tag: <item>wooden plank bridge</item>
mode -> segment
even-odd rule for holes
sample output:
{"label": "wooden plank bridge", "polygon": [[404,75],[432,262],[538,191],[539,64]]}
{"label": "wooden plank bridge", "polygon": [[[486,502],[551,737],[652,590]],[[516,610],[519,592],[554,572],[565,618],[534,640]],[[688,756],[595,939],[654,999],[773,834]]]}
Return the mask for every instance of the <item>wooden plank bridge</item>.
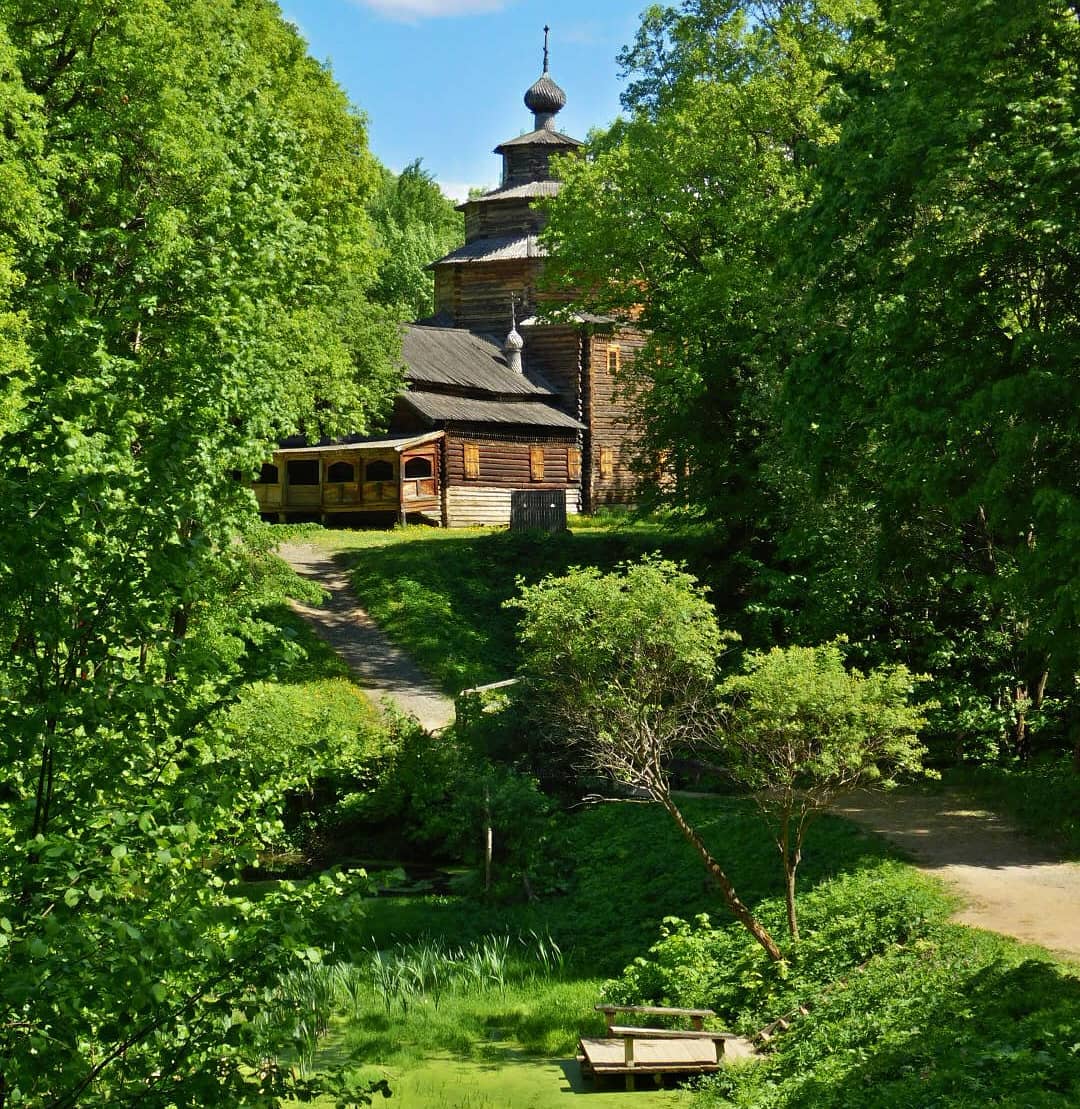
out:
{"label": "wooden plank bridge", "polygon": [[[716,1016],[712,1010],[645,1006],[596,1005],[596,1010],[606,1014],[607,1038],[582,1038],[579,1042],[579,1064],[585,1077],[625,1076],[627,1090],[634,1090],[635,1078],[640,1075],[651,1076],[658,1082],[664,1074],[704,1074],[716,1072],[726,1059],[745,1058],[754,1053],[749,1042],[731,1033],[705,1031],[704,1018]],[[691,1029],[658,1028],[616,1024],[618,1014],[627,1014],[689,1020]]]}

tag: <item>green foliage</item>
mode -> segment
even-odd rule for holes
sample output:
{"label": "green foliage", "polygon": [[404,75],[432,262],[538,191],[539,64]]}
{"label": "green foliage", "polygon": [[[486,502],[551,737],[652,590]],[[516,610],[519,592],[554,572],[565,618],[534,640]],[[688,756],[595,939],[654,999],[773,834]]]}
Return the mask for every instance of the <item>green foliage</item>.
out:
{"label": "green foliage", "polygon": [[775,1043],[773,1051],[757,1067],[733,1069],[706,1083],[699,1103],[703,1106],[736,1106],[775,1109],[786,1106],[839,1109],[855,1104],[887,1109],[926,1104],[960,1107],[987,1105],[1047,1107],[1071,1104],[1080,1094],[1080,1061],[1077,1054],[1080,981],[1044,957],[984,932],[948,926],[925,939],[872,959],[865,969],[819,995],[811,1011]]}
{"label": "green foliage", "polygon": [[369,299],[378,260],[366,207],[377,180],[360,118],[271,2],[0,0],[0,528],[0,757],[6,776],[0,800],[0,876],[7,926],[0,961],[0,1099],[7,1105],[139,1103],[145,1105],[272,1104],[289,1082],[263,1064],[251,1025],[263,991],[307,951],[317,920],[357,911],[348,889],[334,882],[247,901],[235,879],[279,833],[285,791],[304,785],[309,770],[289,747],[279,704],[257,711],[245,654],[254,646],[270,672],[290,656],[258,614],[282,584],[246,490],[231,474],[253,471],[274,439],[304,423],[313,430],[361,429],[385,410],[397,379],[394,322]]}
{"label": "green foliage", "polygon": [[647,346],[634,365],[650,386],[638,398],[644,413],[647,447],[668,457],[677,480],[666,495],[705,507],[748,543],[769,538],[772,495],[764,490],[758,470],[769,453],[768,396],[778,360],[787,357],[786,315],[794,290],[786,263],[792,243],[780,225],[784,216],[803,207],[814,193],[811,165],[814,149],[835,139],[836,127],[823,118],[832,72],[854,49],[849,26],[873,9],[859,0],[741,3],[693,0],[677,6],[653,5],[644,13],[635,42],[619,58],[631,81],[622,101],[630,116],[589,139],[590,159],[567,159],[559,166],[565,187],[547,206],[550,223],[545,235],[552,252],[545,279],[581,309],[635,319],[649,332]]}
{"label": "green foliage", "polygon": [[519,597],[508,605],[522,612],[519,631],[524,699],[537,726],[549,732],[554,740],[568,742],[588,768],[651,791],[661,786],[656,777],[665,758],[700,735],[709,722],[696,713],[710,702],[719,651],[731,635],[720,631],[714,611],[694,577],[674,563],[648,555],[639,562],[622,564],[612,573],[603,574],[596,567],[572,568],[568,574],[528,586],[521,582]]}
{"label": "green foliage", "polygon": [[[820,991],[876,955],[921,939],[937,929],[945,919],[952,903],[940,890],[901,863],[881,862],[819,883],[802,900],[801,907],[808,934],[794,957],[780,968],[761,963],[760,950],[745,931],[733,924],[715,925],[708,914],[700,914],[691,921],[671,916],[662,922],[659,941],[605,986],[605,997],[614,1002],[714,1008],[723,1021],[750,1035],[764,1025],[769,1014],[781,1015],[816,997]],[[786,910],[783,898],[770,898],[755,909],[768,926],[780,927]]]}
{"label": "green foliage", "polygon": [[1040,741],[1032,733],[1047,690],[1073,697],[1077,650],[1075,473],[1078,453],[1074,405],[1080,320],[1076,304],[1076,175],[1080,160],[1076,108],[1080,34],[1074,5],[1059,1],[1010,7],[913,0],[889,4],[854,37],[876,61],[852,66],[842,77],[834,106],[841,141],[820,156],[820,197],[790,230],[807,290],[802,309],[803,347],[788,368],[782,404],[787,435],[811,481],[868,539],[879,595],[870,601],[901,615],[893,624],[913,652],[926,625],[957,678],[983,702],[981,715],[961,688],[952,726],[1025,758]]}
{"label": "green foliage", "polygon": [[411,722],[400,721],[376,786],[349,811],[351,817],[392,827],[399,845],[476,866],[484,860],[487,827],[493,830],[493,895],[504,897],[552,891],[559,883],[552,834],[555,828],[554,803],[540,791],[536,779],[511,764],[491,760],[478,748],[470,728],[462,722],[435,738]]}
{"label": "green foliage", "polygon": [[735,780],[752,791],[769,824],[781,857],[786,877],[788,921],[793,939],[799,938],[795,899],[796,875],[809,822],[828,807],[839,794],[861,787],[894,785],[898,776],[920,773],[924,752],[917,735],[926,722],[921,708],[910,703],[916,681],[905,666],[880,667],[866,675],[846,668],[839,643],[812,648],[793,647],[746,655],[742,673],[726,677],[719,689],[728,706],[718,741],[724,752],[726,768]]}
{"label": "green foliage", "polygon": [[[900,1109],[932,1098],[945,1105],[1069,1104],[1077,1093],[1078,981],[1069,971],[993,935],[943,923],[951,904],[937,884],[889,858],[881,843],[840,820],[824,816],[805,864],[807,937],[795,959],[774,969],[740,928],[694,918],[715,908],[716,894],[700,881],[697,861],[656,807],[612,806],[579,811],[561,832],[575,862],[573,887],[563,896],[531,904],[495,905],[457,898],[378,898],[364,923],[386,954],[421,960],[421,949],[473,948],[490,935],[550,933],[567,957],[553,982],[538,959],[507,974],[506,986],[421,1000],[392,1004],[389,1019],[380,995],[365,991],[357,1016],[347,1015],[327,1061],[349,1055],[391,1068],[395,1095],[404,1096],[448,1056],[497,1070],[501,1081],[484,1104],[498,1105],[514,1092],[523,1052],[565,1058],[581,1035],[601,1034],[602,1024],[592,1008],[600,996],[599,972],[619,975],[604,991],[613,1001],[660,1001],[718,1008],[719,1024],[749,1034],[789,1014],[792,1028],[775,1036],[764,1059],[746,1070],[727,1070],[696,1095],[701,1106],[868,1105]],[[739,860],[736,876],[765,921],[779,925],[785,910],[775,879],[775,852],[763,839],[754,809],[744,801],[685,799],[686,810],[711,844],[728,844]],[[443,1099],[453,1105],[452,1083],[470,1081],[473,1071],[447,1073]],[[658,944],[642,960],[635,957],[659,934]],[[666,920],[676,905],[683,921]]]}
{"label": "green foliage", "polygon": [[[611,570],[621,561],[659,550],[669,558],[690,560],[695,571],[718,573],[710,559],[717,553],[712,528],[652,520],[620,520],[609,527],[591,528],[560,535],[516,534],[503,531],[407,527],[391,531],[327,532],[323,539],[346,559],[358,598],[380,626],[450,693],[512,677],[518,660],[515,614],[501,605],[516,594],[518,576],[531,583],[551,574],[563,574],[573,565],[592,565]],[[718,586],[714,591],[721,601],[729,594]]]}
{"label": "green foliage", "polygon": [[433,281],[426,267],[464,242],[464,218],[443,194],[432,176],[422,168],[419,158],[396,176],[384,169],[380,185],[371,202],[370,209],[384,255],[374,292],[376,298],[403,321],[430,316],[434,310]]}
{"label": "green foliage", "polygon": [[824,809],[838,792],[864,785],[890,785],[896,776],[920,772],[923,749],[916,738],[925,721],[922,708],[910,704],[916,680],[904,666],[881,667],[866,675],[846,668],[840,643],[815,647],[776,648],[766,653],[751,653],[744,658],[741,673],[726,677],[719,688],[730,706],[725,718],[724,743],[729,755],[728,769],[747,788],[767,796],[778,791],[794,799],[798,808]]}

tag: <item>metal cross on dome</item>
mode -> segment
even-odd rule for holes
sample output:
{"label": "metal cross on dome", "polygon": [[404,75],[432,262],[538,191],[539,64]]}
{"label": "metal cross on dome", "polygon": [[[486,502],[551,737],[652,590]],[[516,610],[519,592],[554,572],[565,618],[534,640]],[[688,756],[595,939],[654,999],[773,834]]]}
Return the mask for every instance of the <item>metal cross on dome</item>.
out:
{"label": "metal cross on dome", "polygon": [[548,42],[550,30],[549,26],[545,25],[544,30],[545,35],[544,44],[544,53],[543,70],[545,74],[549,71],[549,49]]}

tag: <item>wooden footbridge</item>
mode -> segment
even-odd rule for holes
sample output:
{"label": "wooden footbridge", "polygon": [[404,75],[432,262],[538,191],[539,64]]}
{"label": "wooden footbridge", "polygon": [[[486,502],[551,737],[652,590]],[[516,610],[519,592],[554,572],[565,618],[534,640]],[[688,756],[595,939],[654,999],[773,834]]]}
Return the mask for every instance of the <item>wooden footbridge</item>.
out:
{"label": "wooden footbridge", "polygon": [[[596,1009],[606,1015],[607,1036],[603,1038],[582,1038],[579,1042],[578,1061],[585,1077],[625,1076],[627,1089],[633,1091],[637,1075],[650,1076],[659,1082],[665,1074],[691,1075],[713,1073],[727,1060],[750,1057],[753,1053],[752,1045],[746,1040],[727,1032],[705,1031],[704,1018],[716,1016],[712,1010],[643,1006],[596,1005]],[[692,1026],[688,1029],[647,1027],[615,1023],[620,1014],[629,1014],[634,1017],[656,1017],[689,1021]]]}

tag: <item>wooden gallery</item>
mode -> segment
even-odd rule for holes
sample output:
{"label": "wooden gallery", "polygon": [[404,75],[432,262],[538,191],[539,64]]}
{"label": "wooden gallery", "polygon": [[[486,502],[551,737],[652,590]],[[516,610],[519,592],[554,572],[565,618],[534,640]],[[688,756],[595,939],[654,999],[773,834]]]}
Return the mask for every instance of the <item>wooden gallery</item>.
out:
{"label": "wooden gallery", "polygon": [[405,387],[396,399],[386,437],[310,443],[298,438],[284,442],[253,486],[262,513],[278,518],[390,512],[449,526],[528,524],[535,514],[593,512],[598,506],[632,500],[635,484],[633,464],[638,438],[631,423],[626,373],[643,338],[635,329],[595,315],[548,323],[536,288],[545,257],[538,238],[545,217],[532,206],[537,199],[554,195],[561,186],[551,175],[550,158],[579,151],[582,143],[555,130],[554,120],[567,99],[549,75],[545,44],[544,73],[525,94],[525,105],[534,115],[534,129],[495,148],[504,163],[499,187],[464,204],[466,244],[433,263],[436,316],[404,327],[403,348]]}

